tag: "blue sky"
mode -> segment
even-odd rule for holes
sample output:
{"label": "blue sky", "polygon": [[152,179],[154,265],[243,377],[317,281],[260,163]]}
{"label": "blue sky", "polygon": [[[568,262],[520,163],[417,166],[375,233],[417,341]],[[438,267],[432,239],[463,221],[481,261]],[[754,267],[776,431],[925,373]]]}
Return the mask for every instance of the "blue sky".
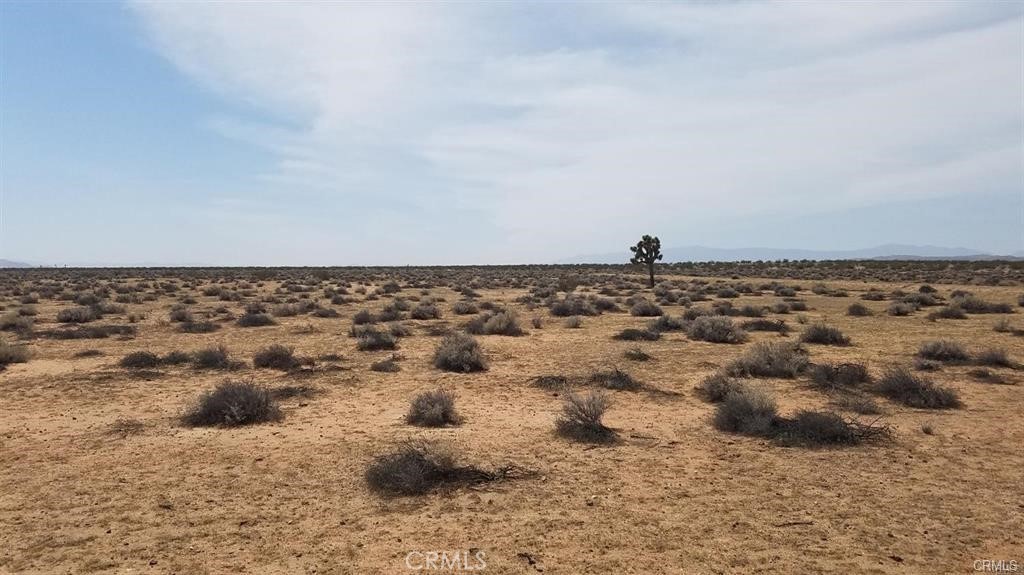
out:
{"label": "blue sky", "polygon": [[1001,253],[1024,250],[1024,21],[1021,3],[815,3],[541,4],[32,3],[0,2],[0,258],[43,263],[166,263],[320,265],[553,262],[581,254],[622,250],[643,233],[656,233],[667,246],[699,245],[850,249],[888,243],[964,246]]}

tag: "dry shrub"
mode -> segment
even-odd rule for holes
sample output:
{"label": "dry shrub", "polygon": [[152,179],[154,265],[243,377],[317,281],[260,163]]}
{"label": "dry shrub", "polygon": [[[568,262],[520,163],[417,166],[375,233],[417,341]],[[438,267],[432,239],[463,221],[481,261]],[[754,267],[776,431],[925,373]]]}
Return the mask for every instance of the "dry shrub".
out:
{"label": "dry shrub", "polygon": [[87,323],[98,319],[98,314],[90,307],[74,307],[61,309],[56,316],[57,321],[63,323]]}
{"label": "dry shrub", "polygon": [[663,315],[663,310],[657,305],[645,299],[643,299],[636,302],[630,309],[630,314],[634,316],[643,317],[654,317]]}
{"label": "dry shrub", "polygon": [[421,393],[412,400],[409,411],[406,416],[406,422],[412,425],[427,427],[440,427],[448,425],[459,425],[463,420],[456,410],[455,405],[456,395],[450,391],[439,389]]}
{"label": "dry shrub", "polygon": [[691,322],[687,331],[687,335],[690,339],[715,343],[726,343],[733,344],[745,342],[748,338],[746,332],[736,326],[730,318],[721,316],[699,316]]}
{"label": "dry shrub", "polygon": [[948,340],[935,340],[922,343],[917,353],[917,357],[942,362],[963,362],[969,360],[970,356],[962,345],[956,342]]}
{"label": "dry shrub", "polygon": [[225,382],[202,395],[196,403],[183,416],[183,422],[189,426],[240,426],[280,420],[282,414],[268,390],[249,382]]}
{"label": "dry shrub", "polygon": [[121,367],[129,369],[151,369],[159,366],[162,362],[161,358],[154,353],[146,351],[137,351],[129,354],[122,358],[119,363]]}
{"label": "dry shrub", "polygon": [[916,376],[904,368],[896,367],[886,372],[876,385],[876,392],[890,399],[911,407],[934,409],[941,409],[960,408],[962,404],[956,391],[950,388],[939,385],[929,379]]}
{"label": "dry shrub", "polygon": [[288,371],[297,368],[300,364],[299,360],[295,357],[293,349],[279,344],[275,344],[262,349],[255,354],[253,360],[253,366],[257,368],[262,368],[275,369],[283,371]]}
{"label": "dry shrub", "polygon": [[765,341],[755,343],[740,356],[726,365],[725,370],[727,374],[736,377],[769,377],[792,378],[796,377],[807,369],[809,362],[806,350],[798,344],[781,341]]}
{"label": "dry shrub", "polygon": [[384,495],[421,495],[441,487],[453,487],[514,478],[527,474],[517,466],[508,465],[493,471],[487,471],[474,466],[459,466],[452,452],[435,444],[414,441],[402,444],[395,450],[377,457],[366,470],[365,479],[371,489]]}
{"label": "dry shrub", "polygon": [[363,328],[358,330],[353,330],[357,335],[357,350],[364,351],[392,350],[397,349],[397,339],[389,332],[380,331],[370,326],[360,326]]}
{"label": "dry shrub", "polygon": [[568,394],[565,399],[561,414],[556,421],[556,430],[562,436],[578,441],[592,443],[610,443],[616,441],[617,433],[602,423],[603,415],[611,404],[607,394],[593,391],[585,395]]}
{"label": "dry shrub", "polygon": [[696,388],[706,400],[713,403],[723,402],[730,392],[739,392],[744,385],[741,381],[732,378],[721,372],[716,372],[704,378]]}
{"label": "dry shrub", "polygon": [[655,341],[661,338],[660,332],[632,328],[628,328],[613,336],[613,339],[625,341]]}
{"label": "dry shrub", "polygon": [[517,315],[511,311],[501,311],[503,312],[491,313],[489,312],[474,319],[466,324],[465,329],[467,333],[479,335],[493,335],[520,336],[525,333],[519,324]]}
{"label": "dry shrub", "polygon": [[745,386],[737,390],[729,392],[722,402],[718,404],[713,419],[713,423],[716,428],[722,431],[758,436],[767,436],[772,434],[778,420],[777,409],[774,399],[766,392],[760,389]]}
{"label": "dry shrub", "polygon": [[465,373],[483,371],[487,370],[487,364],[482,350],[479,344],[472,336],[460,332],[456,332],[445,337],[441,342],[435,352],[433,359],[434,366],[445,371],[460,372]]}
{"label": "dry shrub", "polygon": [[258,327],[274,325],[276,324],[272,317],[264,313],[251,313],[247,312],[238,318],[236,322],[239,327]]}
{"label": "dry shrub", "polygon": [[801,334],[800,341],[804,343],[843,346],[850,345],[850,338],[844,335],[838,328],[821,323],[818,323],[807,326]]}
{"label": "dry shrub", "polygon": [[855,317],[864,317],[873,315],[872,310],[863,304],[859,303],[854,303],[847,307],[847,315]]}
{"label": "dry shrub", "polygon": [[1014,368],[1018,365],[1010,358],[1006,350],[1002,348],[988,348],[979,353],[975,359],[975,363],[981,365],[999,367]]}
{"label": "dry shrub", "polygon": [[30,353],[28,347],[23,345],[10,344],[0,340],[0,369],[5,368],[7,365],[17,363],[24,363],[28,361],[30,357]]}
{"label": "dry shrub", "polygon": [[822,389],[831,390],[856,387],[869,381],[870,377],[867,369],[864,365],[855,363],[840,363],[838,364],[820,364],[812,366],[811,375],[813,383]]}
{"label": "dry shrub", "polygon": [[635,391],[640,389],[644,386],[629,374],[616,368],[610,371],[597,372],[591,375],[589,379],[590,383],[598,385],[607,389],[622,391]]}
{"label": "dry shrub", "polygon": [[195,368],[200,369],[216,369],[220,370],[235,369],[241,367],[242,363],[231,360],[228,350],[224,345],[205,348],[193,353],[192,358],[192,363]]}

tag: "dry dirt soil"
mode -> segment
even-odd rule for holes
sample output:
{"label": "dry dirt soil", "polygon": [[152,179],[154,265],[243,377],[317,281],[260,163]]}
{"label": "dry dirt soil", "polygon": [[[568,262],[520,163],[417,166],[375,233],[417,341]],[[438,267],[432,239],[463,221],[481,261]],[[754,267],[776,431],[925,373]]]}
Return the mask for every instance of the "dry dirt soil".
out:
{"label": "dry dirt soil", "polygon": [[[226,319],[241,314],[243,305],[192,291],[196,316],[209,312],[223,328],[208,334],[183,334],[167,314],[182,293],[125,307],[137,316],[135,337],[62,340],[44,337],[29,338],[30,361],[9,365],[0,375],[0,573],[318,573],[389,574],[469,571],[409,569],[405,558],[413,551],[483,551],[487,573],[613,574],[644,573],[971,573],[982,559],[1024,561],[1024,370],[991,367],[1007,384],[979,382],[969,365],[948,365],[925,376],[955,389],[964,401],[961,410],[915,410],[874,395],[893,438],[856,446],[809,448],[717,431],[710,421],[716,407],[694,390],[699,382],[757,341],[782,337],[773,333],[751,333],[750,343],[732,345],[691,341],[683,332],[668,332],[657,342],[614,341],[612,335],[650,320],[621,311],[583,318],[580,329],[567,328],[563,319],[515,301],[526,289],[479,289],[480,298],[517,310],[526,336],[477,336],[491,365],[486,373],[443,373],[430,360],[440,338],[430,326],[457,328],[469,318],[450,312],[460,294],[446,287],[431,289],[444,314],[437,320],[404,320],[414,333],[399,340],[400,373],[374,373],[369,366],[394,352],[359,352],[349,334],[355,311],[378,310],[396,296],[334,305],[340,317],[277,317],[277,325],[245,329]],[[798,292],[810,309],[783,315],[795,342],[807,322],[824,320],[852,338],[852,346],[806,345],[812,362],[863,362],[876,379],[889,365],[911,365],[920,343],[941,338],[960,342],[972,353],[995,346],[1024,362],[1024,337],[992,329],[1001,317],[1024,329],[1019,287],[935,286],[942,297],[961,287],[986,300],[1013,304],[1013,314],[970,314],[968,319],[928,321],[929,307],[903,318],[885,314],[889,301],[863,301],[875,315],[850,318],[845,309],[869,288],[915,292],[918,286],[836,281],[827,287],[848,290],[847,298]],[[374,457],[413,437],[446,443],[464,462],[490,469],[513,463],[534,473],[526,477],[400,498],[370,491],[363,474]],[[605,421],[622,440],[610,446],[582,445],[554,433],[564,394],[532,385],[532,377],[555,374],[581,378],[616,366],[645,384],[644,391],[615,391]],[[189,428],[179,416],[201,393],[226,380],[252,381],[275,389],[293,385],[310,392],[282,400],[282,421],[235,428]],[[118,366],[122,357],[135,350],[188,352],[221,343],[248,366],[232,372],[197,370],[186,365],[135,371]],[[455,391],[463,425],[426,430],[404,423],[411,396],[440,386]],[[836,398],[813,387],[805,377],[757,380],[776,396],[782,415],[802,409],[837,409]],[[316,363],[291,373],[251,367],[253,354],[269,344],[285,344]],[[45,299],[36,304],[35,330],[57,329],[56,313],[72,303]],[[768,306],[783,299],[768,290],[729,300],[735,305]],[[637,345],[653,357],[647,362],[629,361],[622,354]],[[124,313],[89,324],[127,323]],[[420,289],[403,289],[397,297],[424,298]],[[267,280],[257,292],[270,295],[278,284]],[[865,423],[879,418],[840,411]],[[75,358],[77,352],[94,349],[102,355]],[[685,308],[668,305],[665,312],[678,317]]]}

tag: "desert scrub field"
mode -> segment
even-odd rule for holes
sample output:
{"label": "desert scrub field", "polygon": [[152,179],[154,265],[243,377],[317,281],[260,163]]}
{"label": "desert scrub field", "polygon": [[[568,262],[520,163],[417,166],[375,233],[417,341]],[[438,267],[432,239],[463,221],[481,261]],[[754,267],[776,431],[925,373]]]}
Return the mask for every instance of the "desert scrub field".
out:
{"label": "desert scrub field", "polygon": [[486,553],[488,573],[494,573],[971,572],[974,559],[1022,557],[1024,525],[1024,422],[1024,300],[1020,266],[986,262],[911,262],[831,263],[779,262],[661,266],[653,289],[639,270],[613,266],[353,269],[25,270],[0,272],[0,573],[404,573],[410,551],[463,550]]}

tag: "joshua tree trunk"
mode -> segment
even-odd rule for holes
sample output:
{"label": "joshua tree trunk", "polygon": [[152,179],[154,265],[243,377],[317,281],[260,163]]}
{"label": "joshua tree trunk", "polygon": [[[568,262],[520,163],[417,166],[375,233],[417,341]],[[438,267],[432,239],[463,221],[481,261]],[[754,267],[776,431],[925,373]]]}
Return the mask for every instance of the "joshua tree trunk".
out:
{"label": "joshua tree trunk", "polygon": [[649,280],[649,287],[653,288],[655,286],[654,263],[653,261],[648,262]]}

